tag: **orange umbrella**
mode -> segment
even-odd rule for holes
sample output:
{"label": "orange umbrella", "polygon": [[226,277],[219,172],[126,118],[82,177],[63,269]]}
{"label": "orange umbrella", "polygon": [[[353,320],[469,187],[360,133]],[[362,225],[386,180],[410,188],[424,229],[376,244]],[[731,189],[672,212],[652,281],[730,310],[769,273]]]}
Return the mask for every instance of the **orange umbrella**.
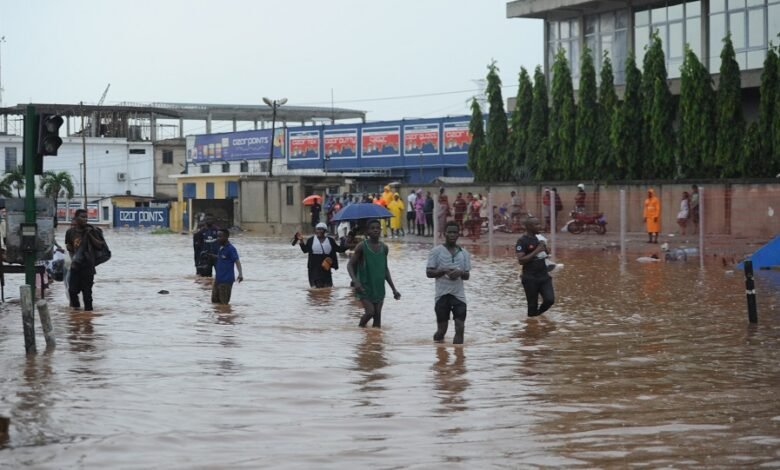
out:
{"label": "orange umbrella", "polygon": [[305,205],[313,205],[315,201],[321,204],[322,202],[322,197],[319,195],[314,194],[314,195],[307,196],[303,201],[304,206]]}

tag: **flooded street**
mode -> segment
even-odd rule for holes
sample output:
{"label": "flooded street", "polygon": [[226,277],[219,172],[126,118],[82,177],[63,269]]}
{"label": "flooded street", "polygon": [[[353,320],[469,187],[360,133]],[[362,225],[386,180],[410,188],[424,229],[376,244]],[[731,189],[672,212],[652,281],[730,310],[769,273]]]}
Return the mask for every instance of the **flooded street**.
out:
{"label": "flooded street", "polygon": [[61,282],[48,293],[58,346],[48,355],[36,321],[39,354],[25,358],[18,293],[22,275],[6,276],[6,303],[0,306],[0,415],[11,418],[10,439],[0,446],[0,468],[366,468],[403,468],[568,467],[779,467],[780,459],[780,272],[760,272],[757,279],[759,324],[748,326],[743,275],[715,263],[700,271],[698,262],[642,264],[630,261],[623,272],[615,253],[559,251],[558,260],[566,265],[555,277],[557,304],[540,319],[527,320],[518,265],[511,256],[473,255],[471,279],[465,283],[469,306],[464,347],[453,347],[451,325],[444,345],[434,345],[433,281],[424,277],[429,245],[390,241],[390,270],[403,299],[385,301],[381,331],[356,327],[363,309],[353,299],[344,262],[334,276],[335,289],[309,290],[305,255],[287,241],[239,234],[232,239],[242,258],[245,281],[234,287],[231,307],[210,304],[210,283],[194,276],[191,236],[106,231],[114,258],[97,270],[94,313],[69,310]]}

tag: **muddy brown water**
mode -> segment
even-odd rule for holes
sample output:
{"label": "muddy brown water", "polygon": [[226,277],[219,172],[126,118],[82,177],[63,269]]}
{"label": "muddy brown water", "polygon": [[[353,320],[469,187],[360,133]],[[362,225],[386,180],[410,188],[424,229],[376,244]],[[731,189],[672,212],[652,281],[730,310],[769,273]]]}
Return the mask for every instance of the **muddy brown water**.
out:
{"label": "muddy brown water", "polygon": [[539,320],[527,320],[517,264],[503,253],[491,259],[478,247],[468,285],[469,309],[464,347],[434,346],[433,281],[425,278],[424,267],[430,245],[390,241],[390,268],[403,298],[386,301],[382,331],[356,328],[361,311],[350,292],[345,262],[334,277],[337,288],[316,291],[308,289],[304,255],[287,241],[240,234],[233,239],[243,260],[246,282],[236,286],[231,307],[212,307],[208,283],[194,277],[190,236],[107,231],[115,258],[98,269],[94,313],[69,310],[61,283],[48,293],[58,347],[47,355],[38,327],[38,355],[25,357],[18,296],[19,275],[7,276],[6,293],[10,300],[0,307],[0,416],[10,417],[9,437],[0,444],[0,468],[406,468],[565,467],[569,468],[658,467],[778,467],[780,458],[780,272],[761,272],[757,281],[759,325],[748,326],[743,276],[715,263],[700,270],[697,262],[620,265],[615,253],[561,250],[558,257],[566,266],[554,277],[558,303]]}

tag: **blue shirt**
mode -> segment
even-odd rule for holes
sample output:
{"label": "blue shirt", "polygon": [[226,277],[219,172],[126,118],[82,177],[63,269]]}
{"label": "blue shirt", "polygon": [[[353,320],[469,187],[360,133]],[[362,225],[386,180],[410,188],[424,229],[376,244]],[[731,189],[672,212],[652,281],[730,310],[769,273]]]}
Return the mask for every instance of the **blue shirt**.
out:
{"label": "blue shirt", "polygon": [[238,252],[235,247],[229,242],[225,245],[220,247],[217,256],[217,260],[215,265],[216,269],[215,282],[219,284],[227,284],[235,282],[234,265],[239,258]]}
{"label": "blue shirt", "polygon": [[204,227],[200,232],[202,237],[203,245],[203,249],[208,252],[212,254],[217,254],[219,250],[219,245],[217,241],[218,229],[215,227],[207,228],[209,227]]}

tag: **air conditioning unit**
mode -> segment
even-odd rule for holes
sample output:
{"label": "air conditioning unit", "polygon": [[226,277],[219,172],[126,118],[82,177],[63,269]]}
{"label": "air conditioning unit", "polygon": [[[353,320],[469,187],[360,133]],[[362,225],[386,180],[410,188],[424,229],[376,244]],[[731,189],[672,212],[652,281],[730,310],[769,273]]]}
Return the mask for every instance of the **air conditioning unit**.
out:
{"label": "air conditioning unit", "polygon": [[119,172],[115,175],[117,176],[117,181],[120,182],[125,182],[127,177],[127,176],[125,172]]}

